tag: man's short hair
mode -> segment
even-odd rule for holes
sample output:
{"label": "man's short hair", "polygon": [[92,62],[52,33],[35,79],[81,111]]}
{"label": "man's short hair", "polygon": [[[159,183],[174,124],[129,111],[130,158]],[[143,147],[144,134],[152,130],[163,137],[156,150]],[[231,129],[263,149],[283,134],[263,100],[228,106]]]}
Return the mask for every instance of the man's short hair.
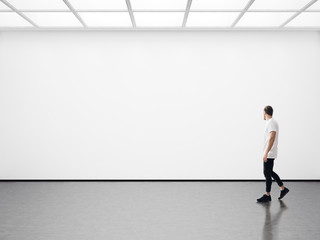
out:
{"label": "man's short hair", "polygon": [[273,115],[273,108],[272,107],[268,105],[268,106],[265,107],[264,110],[266,113],[267,114],[271,116]]}

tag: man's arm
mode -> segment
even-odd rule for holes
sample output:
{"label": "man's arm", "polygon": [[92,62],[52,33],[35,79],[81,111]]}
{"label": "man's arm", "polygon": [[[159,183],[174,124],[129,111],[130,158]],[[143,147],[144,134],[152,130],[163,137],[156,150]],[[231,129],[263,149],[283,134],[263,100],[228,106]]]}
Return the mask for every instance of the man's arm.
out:
{"label": "man's arm", "polygon": [[266,150],[263,158],[264,162],[267,162],[267,157],[268,153],[271,149],[275,140],[276,135],[276,131],[271,131],[270,134],[270,138],[268,144],[268,146]]}

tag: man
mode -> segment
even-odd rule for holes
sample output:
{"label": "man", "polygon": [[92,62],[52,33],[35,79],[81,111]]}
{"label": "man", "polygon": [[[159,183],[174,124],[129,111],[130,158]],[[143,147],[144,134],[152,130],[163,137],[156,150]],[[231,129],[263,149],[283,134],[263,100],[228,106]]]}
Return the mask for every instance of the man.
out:
{"label": "man", "polygon": [[282,199],[290,190],[284,186],[280,178],[273,170],[274,162],[275,158],[277,158],[278,144],[279,128],[277,121],[272,118],[273,112],[273,108],[270,106],[266,106],[264,109],[264,120],[266,120],[264,140],[264,153],[263,157],[264,167],[264,175],[266,179],[266,193],[260,198],[256,200],[259,202],[268,202],[272,200],[270,194],[272,182],[272,178],[275,179],[281,190],[279,199]]}

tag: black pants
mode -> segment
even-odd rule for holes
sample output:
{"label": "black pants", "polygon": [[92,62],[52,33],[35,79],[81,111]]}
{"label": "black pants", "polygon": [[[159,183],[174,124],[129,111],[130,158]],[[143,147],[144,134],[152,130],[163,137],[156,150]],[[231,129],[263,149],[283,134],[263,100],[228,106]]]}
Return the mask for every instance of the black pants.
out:
{"label": "black pants", "polygon": [[266,192],[271,192],[272,178],[276,181],[280,188],[283,184],[280,178],[273,170],[274,162],[274,158],[267,158],[267,162],[264,162],[264,175],[266,179]]}

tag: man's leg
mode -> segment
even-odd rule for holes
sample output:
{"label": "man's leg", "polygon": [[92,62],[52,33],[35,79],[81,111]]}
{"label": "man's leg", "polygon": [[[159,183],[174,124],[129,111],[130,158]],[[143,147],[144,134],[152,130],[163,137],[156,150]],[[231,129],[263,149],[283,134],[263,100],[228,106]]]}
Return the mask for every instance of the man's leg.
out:
{"label": "man's leg", "polygon": [[271,172],[272,166],[271,168],[272,161],[268,159],[268,161],[267,162],[263,162],[264,164],[263,170],[265,178],[266,178],[266,194],[264,194],[261,198],[257,199],[257,202],[267,202],[271,201],[270,191],[271,191],[272,180],[271,176]]}
{"label": "man's leg", "polygon": [[285,187],[283,183],[277,173],[274,172],[273,169],[274,162],[272,160],[271,169],[271,175],[273,179],[275,179],[281,190],[280,195],[281,196],[277,199],[282,199],[289,191],[289,189]]}
{"label": "man's leg", "polygon": [[264,175],[266,179],[266,195],[268,195],[269,197],[271,190],[272,180],[271,176],[273,165],[273,159],[268,158],[266,163],[265,161],[264,164]]}
{"label": "man's leg", "polygon": [[284,190],[284,186],[283,183],[280,178],[277,174],[278,173],[275,173],[272,169],[271,174],[272,178],[275,179],[278,185],[281,189],[282,190]]}
{"label": "man's leg", "polygon": [[273,162],[271,168],[271,177],[276,180],[276,181],[278,185],[281,189],[282,190],[284,190],[284,186],[283,183],[278,175],[278,174],[273,171],[274,161],[271,162]]}

